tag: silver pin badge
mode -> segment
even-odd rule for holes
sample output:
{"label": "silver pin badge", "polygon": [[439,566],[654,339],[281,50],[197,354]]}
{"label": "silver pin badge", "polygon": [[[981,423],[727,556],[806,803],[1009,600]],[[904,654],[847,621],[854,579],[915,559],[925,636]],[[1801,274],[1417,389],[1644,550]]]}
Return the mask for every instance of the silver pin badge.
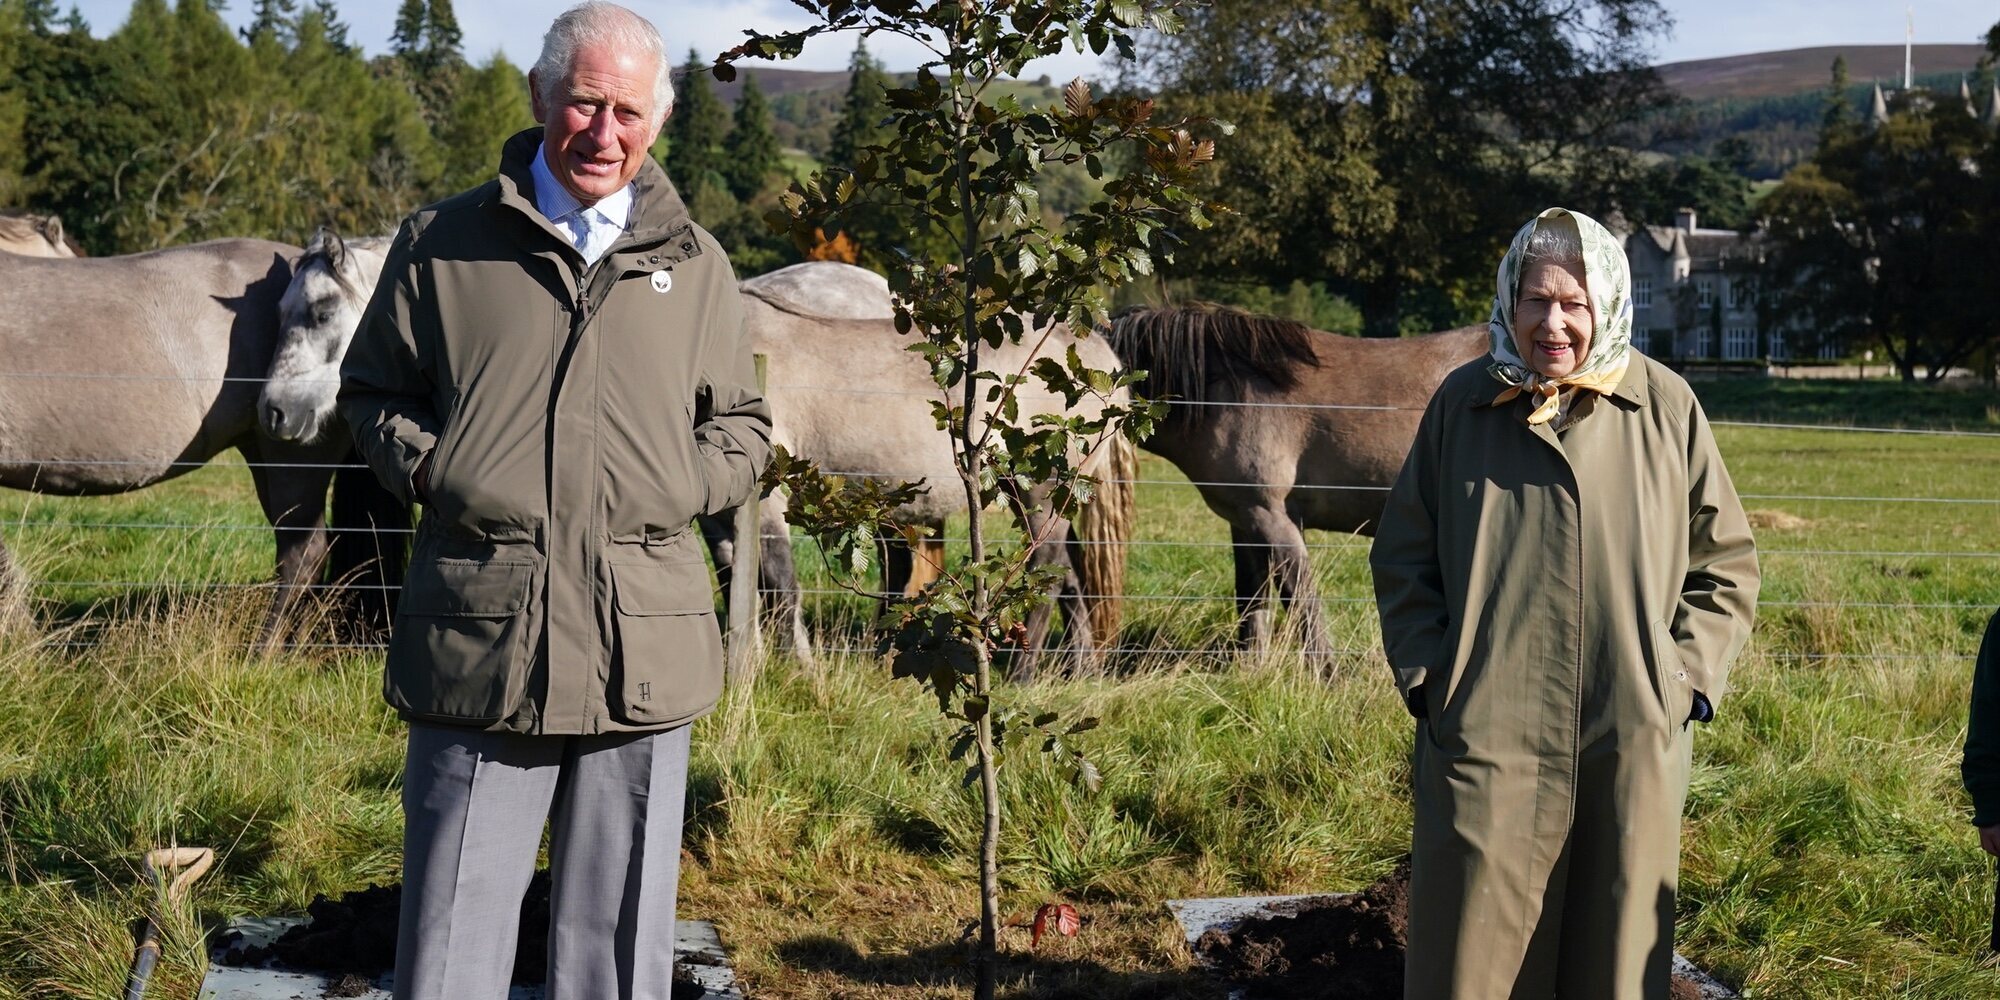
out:
{"label": "silver pin badge", "polygon": [[652,273],[650,280],[652,288],[658,293],[665,293],[671,290],[672,284],[672,275],[670,271],[662,270]]}

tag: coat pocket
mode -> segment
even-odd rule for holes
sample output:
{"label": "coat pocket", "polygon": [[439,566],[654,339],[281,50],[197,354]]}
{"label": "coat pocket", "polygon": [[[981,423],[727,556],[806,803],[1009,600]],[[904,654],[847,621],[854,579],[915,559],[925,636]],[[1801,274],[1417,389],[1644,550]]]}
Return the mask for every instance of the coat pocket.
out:
{"label": "coat pocket", "polygon": [[616,628],[610,705],[613,715],[630,726],[678,723],[706,711],[719,699],[722,687],[722,650],[709,571],[705,562],[698,560],[664,563],[611,563]]}
{"label": "coat pocket", "polygon": [[385,668],[385,699],[404,716],[452,723],[490,725],[508,718],[518,706],[524,694],[529,635],[527,608],[537,566],[525,561],[486,561],[434,558],[414,562],[404,586]]}
{"label": "coat pocket", "polygon": [[1656,678],[1667,720],[1671,726],[1679,727],[1688,722],[1693,706],[1693,690],[1670,628],[1664,621],[1655,621],[1650,624]]}

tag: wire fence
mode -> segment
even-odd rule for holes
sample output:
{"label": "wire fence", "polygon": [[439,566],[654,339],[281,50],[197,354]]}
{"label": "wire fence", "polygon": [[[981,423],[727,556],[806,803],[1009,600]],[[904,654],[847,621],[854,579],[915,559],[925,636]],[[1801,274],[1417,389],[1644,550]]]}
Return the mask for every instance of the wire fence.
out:
{"label": "wire fence", "polygon": [[[275,526],[249,521],[136,518],[74,519],[26,515],[0,520],[0,532],[26,533],[148,532],[196,537],[209,533],[313,532],[317,526]],[[1977,511],[2000,505],[2000,497],[1963,495],[1950,478],[1939,476],[1934,490],[1881,493],[1744,492],[1743,501],[1767,504],[1833,504]],[[0,454],[0,464],[16,466],[148,468],[167,474],[205,466],[326,472],[366,469],[364,464],[343,462],[164,459],[124,456],[24,457]],[[119,593],[146,590],[241,592],[279,589],[274,581],[156,578],[68,579],[49,575],[17,580],[33,593],[92,591]],[[1359,555],[1371,542],[1350,534],[1332,541],[1278,542],[1164,538],[1068,541],[1069,545],[1114,545],[1141,553],[1251,548]],[[1979,564],[2000,558],[2000,552],[1941,548],[1830,548],[1826,547],[1760,548],[1760,557],[1788,560],[1936,560]],[[1106,478],[1099,482],[1171,490],[1175,489],[1382,494],[1390,489],[1382,483],[1299,482],[1245,482],[1175,478]],[[1759,602],[1762,608],[1822,612],[1868,611],[1958,613],[1986,610],[1989,602],[1957,600],[1891,600],[1859,595],[1843,600],[1772,599]],[[1834,433],[1995,439],[2000,433],[1969,430],[1714,420],[1717,427]],[[264,383],[263,377],[0,370],[0,378],[123,382]],[[1070,595],[1089,600],[1120,599],[1139,609],[1158,608],[1177,616],[1193,606],[1239,604],[1243,599],[1226,592],[1185,592]],[[1301,402],[1166,400],[1168,407],[1225,407],[1261,410],[1413,412],[1422,407]],[[1170,642],[1160,646],[1109,646],[1096,652],[1122,656],[1235,656],[1241,652],[1226,641],[1211,645]],[[762,589],[763,599],[794,598],[825,607],[862,600],[866,595],[845,587],[809,585],[787,590]],[[1777,659],[1813,661],[1938,659],[1925,653],[1772,651],[1762,654]],[[766,389],[868,396],[939,397],[897,389],[781,382]],[[398,590],[393,585],[310,582],[291,586],[295,591]],[[1317,598],[1329,607],[1357,609],[1374,604],[1373,595],[1331,592]],[[298,642],[291,648],[368,651],[385,648],[374,642]],[[764,544],[784,543],[809,557],[814,545],[801,536],[765,533]],[[908,473],[854,469],[829,472],[852,478],[897,480]],[[837,654],[873,653],[873,648],[834,644],[818,651]],[[1378,655],[1374,649],[1335,649],[1326,655],[1345,657]],[[372,528],[379,535],[408,537],[413,527]],[[71,639],[50,642],[65,648],[86,648],[98,641]],[[965,545],[965,537],[947,535],[933,540],[948,545]],[[1228,568],[1216,565],[1217,585],[1227,587]],[[1059,397],[1023,391],[1022,400]],[[1020,542],[995,547],[1018,552]]]}

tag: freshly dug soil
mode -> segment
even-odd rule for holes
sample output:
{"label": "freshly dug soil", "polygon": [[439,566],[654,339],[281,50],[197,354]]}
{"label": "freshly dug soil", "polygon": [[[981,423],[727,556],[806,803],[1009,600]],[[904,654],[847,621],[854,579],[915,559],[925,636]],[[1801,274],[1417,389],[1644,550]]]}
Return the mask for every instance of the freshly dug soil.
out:
{"label": "freshly dug soil", "polygon": [[[326,996],[358,996],[362,992],[350,992],[360,976],[371,979],[393,969],[400,914],[401,885],[373,886],[343,894],[337,901],[318,895],[308,907],[308,922],[291,928],[268,947],[249,946],[237,939],[224,941],[223,965],[252,967],[273,959],[290,968],[323,972],[342,977]],[[550,880],[547,871],[538,871],[533,877],[522,903],[512,981],[522,985],[541,985],[547,979],[547,944],[550,916]],[[697,1000],[707,994],[679,962],[675,966],[672,1000]]]}
{"label": "freshly dug soil", "polygon": [[[1209,930],[1195,942],[1196,953],[1255,1000],[1403,1000],[1410,869],[1406,862],[1385,878],[1357,894],[1329,900],[1306,900],[1280,906],[1278,914],[1244,920],[1229,931]],[[1672,1000],[1700,1000],[1699,988],[1692,982],[1675,975],[1672,986]]]}

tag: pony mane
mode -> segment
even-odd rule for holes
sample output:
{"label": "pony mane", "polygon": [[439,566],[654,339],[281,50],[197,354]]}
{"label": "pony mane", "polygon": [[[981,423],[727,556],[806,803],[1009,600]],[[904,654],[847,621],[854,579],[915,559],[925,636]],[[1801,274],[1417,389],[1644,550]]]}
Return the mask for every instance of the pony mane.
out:
{"label": "pony mane", "polygon": [[[1312,343],[1315,331],[1301,323],[1283,318],[1257,315],[1231,307],[1201,302],[1174,307],[1131,307],[1114,315],[1105,338],[1127,369],[1144,370],[1147,376],[1134,387],[1136,394],[1148,399],[1175,399],[1198,403],[1209,401],[1211,385],[1225,385],[1232,394],[1240,397],[1252,379],[1266,382],[1282,393],[1298,386],[1302,371],[1320,366]],[[1203,407],[1170,407],[1167,423],[1199,423],[1207,417]]]}

